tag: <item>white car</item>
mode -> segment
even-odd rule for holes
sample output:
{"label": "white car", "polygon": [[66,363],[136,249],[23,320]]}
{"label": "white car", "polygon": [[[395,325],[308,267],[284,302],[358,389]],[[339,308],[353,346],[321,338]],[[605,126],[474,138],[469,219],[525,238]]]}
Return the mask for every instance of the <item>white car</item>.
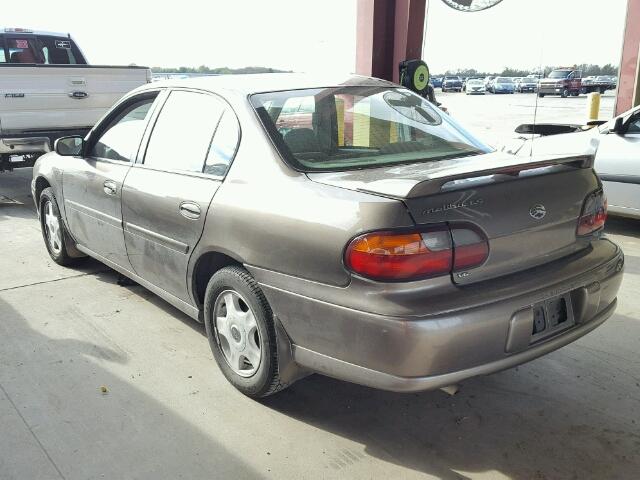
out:
{"label": "white car", "polygon": [[480,79],[471,79],[466,81],[466,86],[465,91],[467,95],[474,94],[480,94],[484,95],[486,91],[484,81]]}
{"label": "white car", "polygon": [[517,152],[518,155],[562,154],[584,151],[586,145],[591,144],[597,147],[596,153],[595,168],[603,183],[608,202],[609,213],[640,219],[640,107],[637,107],[597,127],[576,132],[545,136],[526,141]]}

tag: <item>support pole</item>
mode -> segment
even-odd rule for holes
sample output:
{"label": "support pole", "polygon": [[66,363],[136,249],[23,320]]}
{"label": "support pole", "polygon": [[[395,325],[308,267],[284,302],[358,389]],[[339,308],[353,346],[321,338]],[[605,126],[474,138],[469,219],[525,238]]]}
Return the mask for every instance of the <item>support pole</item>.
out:
{"label": "support pole", "polygon": [[425,13],[427,0],[358,0],[357,19],[356,73],[399,82],[398,65],[400,61],[411,59],[420,59],[422,55]]}

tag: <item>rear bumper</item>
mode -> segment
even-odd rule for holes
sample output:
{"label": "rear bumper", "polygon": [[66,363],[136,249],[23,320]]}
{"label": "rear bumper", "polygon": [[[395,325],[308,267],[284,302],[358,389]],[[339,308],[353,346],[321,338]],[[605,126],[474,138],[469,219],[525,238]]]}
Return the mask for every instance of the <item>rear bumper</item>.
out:
{"label": "rear bumper", "polygon": [[[294,361],[307,369],[348,381],[381,389],[397,391],[415,391],[436,388],[474,376],[491,373],[529,361],[574,341],[595,328],[613,314],[616,304],[616,296],[621,282],[624,258],[619,248],[606,240],[600,240],[590,252],[574,260],[563,271],[529,272],[531,278],[524,280],[521,274],[502,280],[484,282],[483,303],[465,307],[478,292],[466,294],[467,287],[460,289],[452,308],[430,314],[393,316],[359,310],[282,289],[262,281],[270,276],[263,271],[249,267],[261,284],[265,293],[291,340]],[[533,321],[532,305],[569,292],[576,325],[546,338],[530,344]],[[422,298],[423,304],[438,303],[435,299]],[[531,280],[538,285],[536,289],[529,289]],[[519,291],[524,293],[505,296],[501,294]],[[395,300],[402,303],[404,292]]]}

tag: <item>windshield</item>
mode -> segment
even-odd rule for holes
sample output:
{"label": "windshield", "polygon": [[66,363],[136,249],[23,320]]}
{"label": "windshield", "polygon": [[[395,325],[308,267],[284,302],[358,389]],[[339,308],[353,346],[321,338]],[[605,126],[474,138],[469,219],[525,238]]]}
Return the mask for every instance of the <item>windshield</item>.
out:
{"label": "windshield", "polygon": [[470,85],[482,85],[483,83],[483,81],[476,79],[471,79],[470,81],[469,79],[467,83]]}
{"label": "windshield", "polygon": [[404,163],[426,162],[490,152],[491,148],[475,138],[448,116],[421,97],[405,89],[367,86],[351,86],[331,88],[285,91],[251,95],[251,102],[284,159],[296,169],[304,171],[328,171],[357,169]]}
{"label": "windshield", "polygon": [[445,80],[459,81],[461,79],[458,77],[451,76],[449,77],[445,77]]}
{"label": "windshield", "polygon": [[498,83],[513,83],[511,78],[501,77],[500,77],[496,79],[497,84]]}
{"label": "windshield", "polygon": [[550,73],[548,78],[553,78],[551,79],[560,78],[565,78],[572,72],[569,70],[555,70],[557,71],[553,71]]}

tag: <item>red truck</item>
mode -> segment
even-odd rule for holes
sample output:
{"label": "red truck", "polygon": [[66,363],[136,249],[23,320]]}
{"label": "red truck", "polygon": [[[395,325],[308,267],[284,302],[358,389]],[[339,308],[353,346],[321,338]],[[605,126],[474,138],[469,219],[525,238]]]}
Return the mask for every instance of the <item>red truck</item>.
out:
{"label": "red truck", "polygon": [[551,71],[547,77],[539,81],[538,92],[538,97],[543,97],[546,95],[559,95],[564,98],[570,95],[577,96],[581,93],[582,88],[582,71],[570,68],[562,68]]}

